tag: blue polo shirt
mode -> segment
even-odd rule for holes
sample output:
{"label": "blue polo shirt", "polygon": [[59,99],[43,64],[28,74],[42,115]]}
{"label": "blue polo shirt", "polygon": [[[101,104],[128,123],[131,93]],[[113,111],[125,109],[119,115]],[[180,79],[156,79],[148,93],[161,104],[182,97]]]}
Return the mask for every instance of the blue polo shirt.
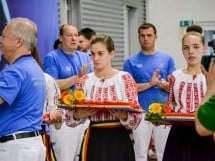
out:
{"label": "blue polo shirt", "polygon": [[[141,52],[139,52],[131,56],[125,61],[123,66],[123,70],[129,72],[133,77],[137,84],[138,83],[145,83],[150,82],[152,76],[155,70],[158,69],[160,70],[160,79],[168,80],[167,79],[168,75],[170,75],[174,70],[175,72],[175,64],[173,59],[169,54],[161,52],[156,52],[155,54],[151,55],[147,55]],[[138,99],[140,104],[145,111],[148,111],[149,105],[154,102],[156,102],[165,103],[168,99],[168,92],[167,92],[162,89],[155,86],[154,87],[138,93]]]}
{"label": "blue polo shirt", "polygon": [[[79,51],[74,51],[76,52],[70,55],[64,53],[62,49],[57,49],[48,53],[44,60],[44,71],[56,79],[64,79],[78,74],[81,68],[85,65],[89,63],[92,64],[92,62],[91,57],[87,54],[83,52]],[[91,65],[89,71],[87,72],[92,72],[93,70],[93,65]],[[74,89],[74,85],[70,88]]]}
{"label": "blue polo shirt", "polygon": [[5,102],[0,105],[0,124],[1,122],[0,131],[0,136],[10,134],[19,131],[30,131],[41,130],[42,118],[45,96],[45,81],[43,72],[34,59],[30,56],[23,56],[19,58],[12,64],[8,66],[2,71],[0,73],[0,96]]}

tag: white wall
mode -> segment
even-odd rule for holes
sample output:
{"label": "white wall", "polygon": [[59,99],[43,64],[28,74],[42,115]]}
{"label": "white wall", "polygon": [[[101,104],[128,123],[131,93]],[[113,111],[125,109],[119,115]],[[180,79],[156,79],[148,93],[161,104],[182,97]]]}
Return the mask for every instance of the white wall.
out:
{"label": "white wall", "polygon": [[175,60],[177,68],[181,68],[185,65],[185,61],[182,54],[181,49],[181,42],[180,37],[181,29],[179,24],[180,20],[189,20],[198,21],[215,21],[215,0],[148,0],[147,3],[148,4],[147,9],[147,21],[156,25],[158,32],[158,40],[156,46],[158,50],[165,51],[171,53]]}

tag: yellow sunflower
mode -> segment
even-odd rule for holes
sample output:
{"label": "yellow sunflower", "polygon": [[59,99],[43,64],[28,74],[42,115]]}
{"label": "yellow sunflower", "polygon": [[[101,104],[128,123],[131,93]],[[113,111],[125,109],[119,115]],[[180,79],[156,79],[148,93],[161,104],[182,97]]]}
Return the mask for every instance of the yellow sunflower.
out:
{"label": "yellow sunflower", "polygon": [[79,102],[84,100],[85,99],[85,95],[83,89],[76,89],[74,92],[74,96],[75,100]]}
{"label": "yellow sunflower", "polygon": [[68,94],[63,96],[62,100],[64,104],[68,105],[72,105],[74,101],[74,95],[72,93],[68,93]]}
{"label": "yellow sunflower", "polygon": [[151,113],[158,114],[162,112],[162,105],[159,103],[152,103],[149,107],[149,112]]}

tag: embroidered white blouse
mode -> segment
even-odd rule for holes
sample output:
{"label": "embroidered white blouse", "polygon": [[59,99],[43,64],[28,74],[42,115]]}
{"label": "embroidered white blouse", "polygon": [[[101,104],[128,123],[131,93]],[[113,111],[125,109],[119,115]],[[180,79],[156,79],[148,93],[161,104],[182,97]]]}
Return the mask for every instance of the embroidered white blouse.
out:
{"label": "embroidered white blouse", "polygon": [[[139,105],[138,100],[136,83],[132,77],[129,73],[123,71],[119,71],[117,74],[110,78],[106,79],[102,79],[97,77],[94,73],[94,72],[88,74],[82,77],[79,82],[76,86],[76,88],[81,88],[84,90],[85,94],[85,99],[88,101],[102,102],[107,101],[115,102],[119,101],[128,102],[128,101]],[[129,118],[125,121],[120,120],[121,123],[128,129],[135,129],[138,125],[141,119],[141,113],[137,113],[129,112],[128,117]],[[101,112],[98,111],[95,115],[88,118],[92,121],[96,122],[101,121],[118,120],[117,118],[113,116],[108,112],[101,111]],[[74,111],[68,110],[66,112],[66,122],[68,126],[74,127],[83,122],[87,119],[87,118],[82,119],[77,121],[73,117],[73,115]]]}
{"label": "embroidered white blouse", "polygon": [[170,82],[170,86],[169,101],[171,102],[175,102],[176,104],[175,108],[174,106],[174,110],[175,112],[188,113],[194,112],[197,110],[196,109],[200,103],[202,98],[205,94],[207,89],[206,79],[204,75],[202,73],[195,75],[190,75],[183,72],[183,69],[180,69],[176,71],[171,74],[169,82]]}

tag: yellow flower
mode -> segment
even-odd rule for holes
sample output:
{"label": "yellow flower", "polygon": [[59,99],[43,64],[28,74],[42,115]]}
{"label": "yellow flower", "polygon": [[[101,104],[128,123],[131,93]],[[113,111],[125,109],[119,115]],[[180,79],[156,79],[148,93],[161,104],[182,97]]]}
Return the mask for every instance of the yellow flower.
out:
{"label": "yellow flower", "polygon": [[67,93],[69,94],[65,95],[64,96],[62,99],[63,103],[67,105],[72,105],[74,101],[74,97],[72,93]]}
{"label": "yellow flower", "polygon": [[76,89],[74,92],[74,94],[75,100],[79,102],[84,100],[85,99],[85,95],[83,89]]}
{"label": "yellow flower", "polygon": [[60,103],[68,106],[72,106],[73,105],[77,102],[83,101],[85,98],[84,92],[83,89],[76,89],[74,92],[68,89],[68,90],[61,91],[61,94]]}
{"label": "yellow flower", "polygon": [[149,112],[156,114],[158,114],[162,112],[162,105],[159,103],[152,103],[149,107]]}
{"label": "yellow flower", "polygon": [[167,113],[171,112],[172,106],[172,104],[168,102],[163,104],[159,103],[155,103],[157,102],[153,103],[149,106],[149,109],[145,116],[145,120],[152,121],[150,122],[158,123],[162,122],[163,115],[166,113]]}

